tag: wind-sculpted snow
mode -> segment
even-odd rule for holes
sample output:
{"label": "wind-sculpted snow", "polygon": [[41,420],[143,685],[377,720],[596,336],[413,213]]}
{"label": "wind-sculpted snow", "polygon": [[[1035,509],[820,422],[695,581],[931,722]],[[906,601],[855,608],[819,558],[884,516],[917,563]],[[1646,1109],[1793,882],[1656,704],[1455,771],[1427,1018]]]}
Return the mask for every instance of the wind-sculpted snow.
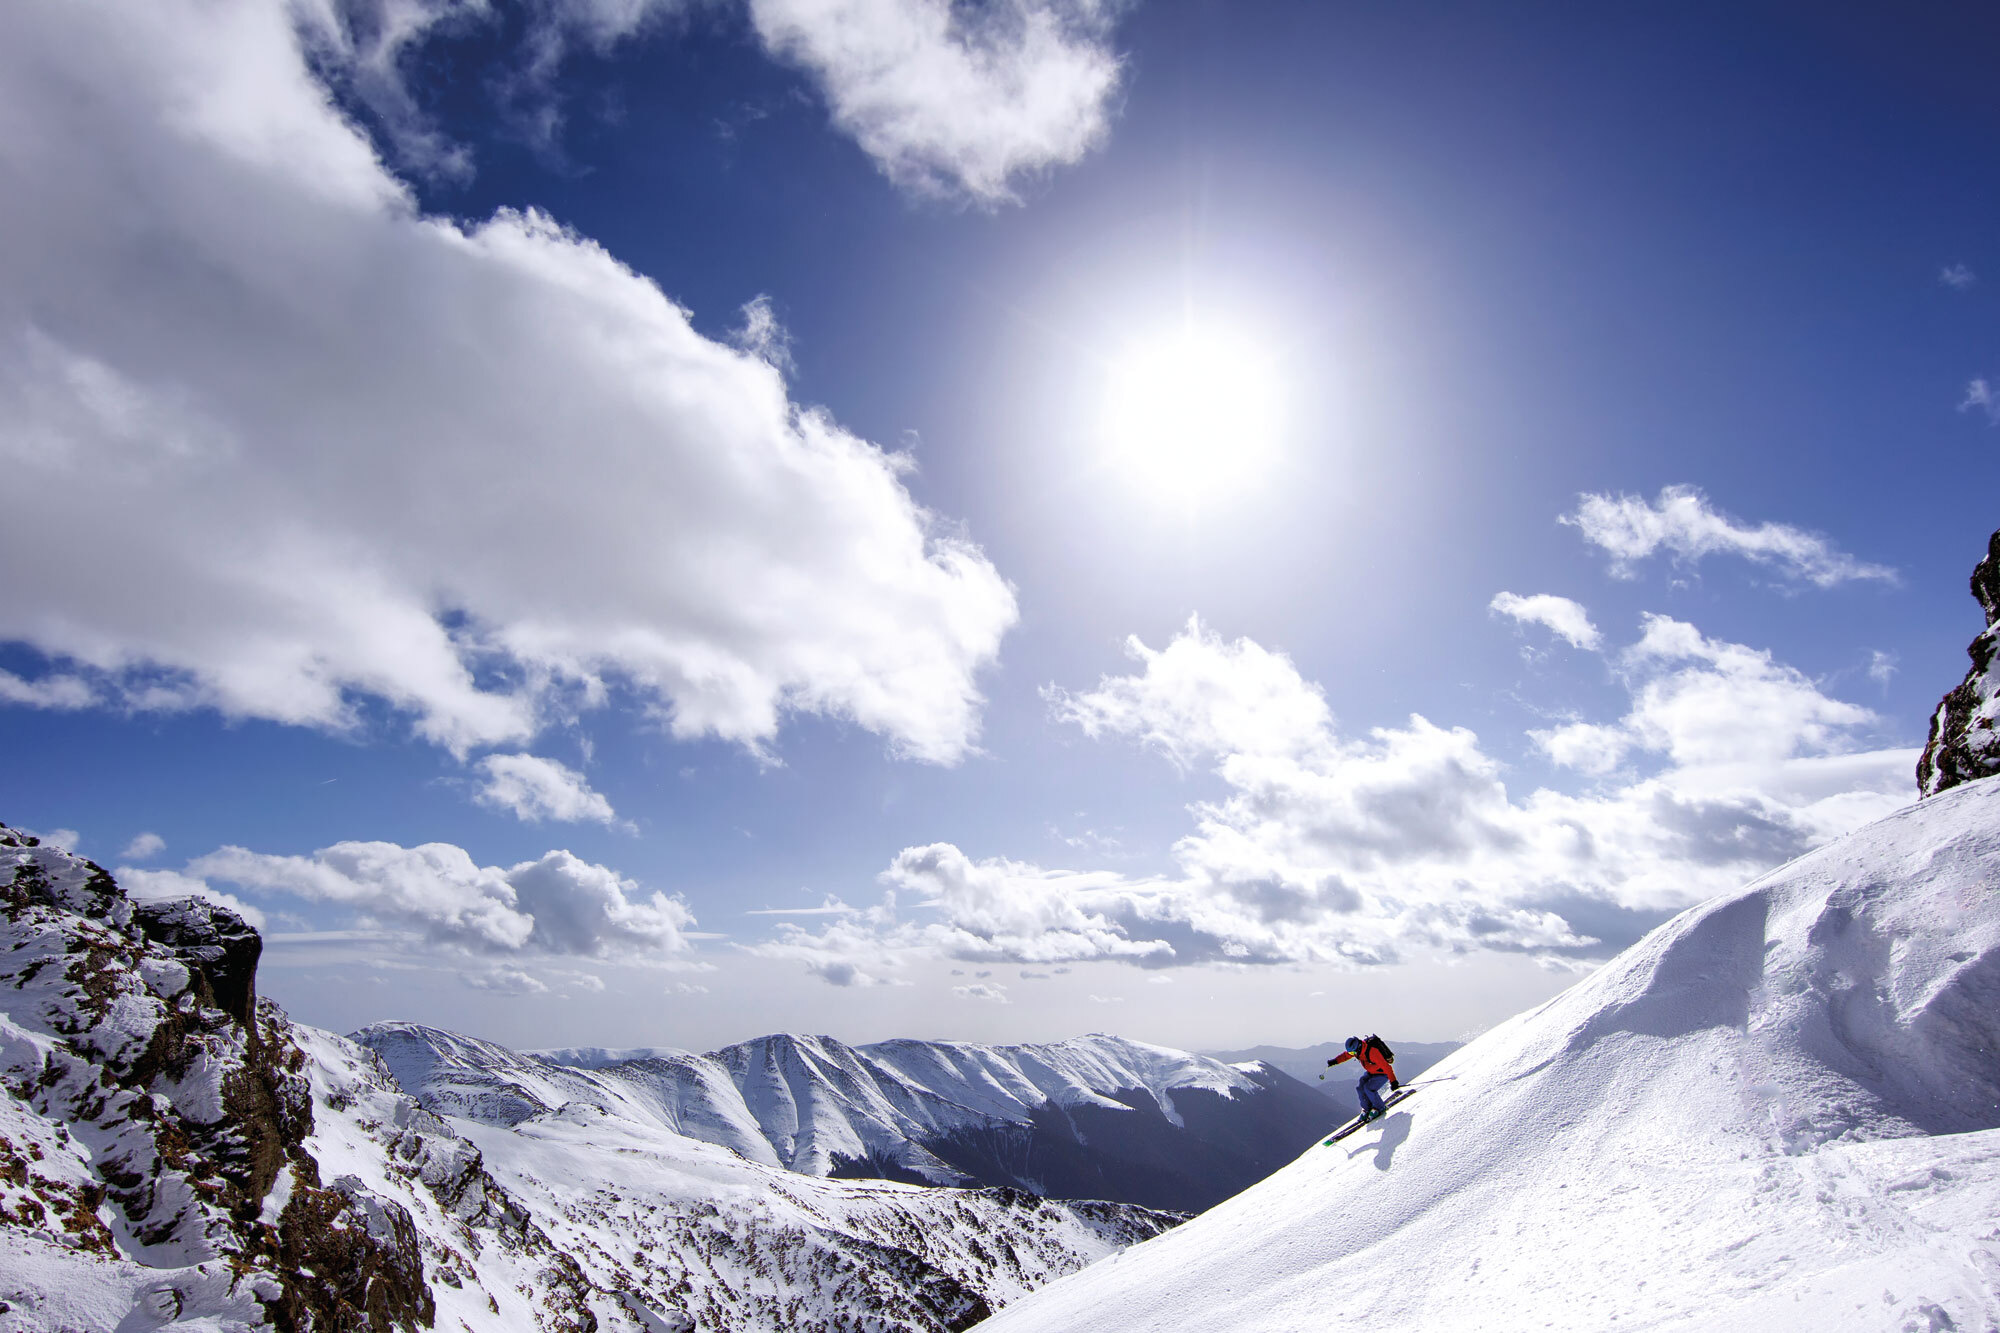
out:
{"label": "wind-sculpted snow", "polygon": [[[965,1327],[1030,1289],[1173,1225],[1180,1217],[1120,1204],[1055,1204],[1011,1190],[964,1191],[809,1178],[676,1133],[675,1069],[698,1086],[715,1062],[649,1057],[655,1080],[635,1085],[517,1055],[493,1044],[407,1026],[375,1032],[376,1051],[291,1022],[254,992],[257,934],[228,910],[203,902],[133,903],[99,867],[0,827],[0,1265],[0,1333],[105,1333],[443,1329],[474,1333],[848,1333],[936,1333]],[[404,1091],[397,1078],[431,1088],[441,1116]]]}
{"label": "wind-sculpted snow", "polygon": [[1385,1121],[1332,1147],[1313,1147],[1272,1178],[1170,1233],[1008,1307],[981,1331],[1059,1333],[1215,1328],[1250,1333],[1341,1328],[1994,1330],[2000,1321],[2000,782],[1974,782],[1897,813],[1675,919],[1554,1001],[1501,1025],[1437,1066]]}

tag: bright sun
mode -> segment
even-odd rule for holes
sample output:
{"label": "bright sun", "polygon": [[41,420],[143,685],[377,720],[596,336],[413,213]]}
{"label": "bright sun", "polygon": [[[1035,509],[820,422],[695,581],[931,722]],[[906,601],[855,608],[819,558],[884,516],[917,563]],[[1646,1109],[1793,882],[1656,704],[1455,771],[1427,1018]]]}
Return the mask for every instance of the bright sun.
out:
{"label": "bright sun", "polygon": [[1252,343],[1218,330],[1187,328],[1134,347],[1112,364],[1104,410],[1103,437],[1121,477],[1163,499],[1191,505],[1251,482],[1263,473],[1276,453],[1282,414],[1278,378],[1270,357]]}

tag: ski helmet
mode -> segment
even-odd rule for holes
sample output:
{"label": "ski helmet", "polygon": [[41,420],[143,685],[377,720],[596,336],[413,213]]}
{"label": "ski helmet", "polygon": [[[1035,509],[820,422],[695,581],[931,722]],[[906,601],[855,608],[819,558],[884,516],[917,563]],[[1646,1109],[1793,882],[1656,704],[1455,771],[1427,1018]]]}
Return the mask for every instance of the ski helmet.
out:
{"label": "ski helmet", "polygon": [[1351,1036],[1346,1040],[1345,1049],[1351,1053],[1359,1053],[1363,1045],[1362,1040],[1357,1037]]}

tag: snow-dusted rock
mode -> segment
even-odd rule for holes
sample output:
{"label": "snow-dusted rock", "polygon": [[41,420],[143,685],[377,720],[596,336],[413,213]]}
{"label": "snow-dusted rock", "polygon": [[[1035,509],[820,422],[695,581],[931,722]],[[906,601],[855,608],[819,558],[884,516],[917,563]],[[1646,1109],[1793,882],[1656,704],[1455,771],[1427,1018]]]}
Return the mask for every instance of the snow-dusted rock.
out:
{"label": "snow-dusted rock", "polygon": [[2000,530],[1990,538],[1988,554],[1974,567],[1970,590],[1986,615],[1986,628],[1967,646],[1972,665],[1964,681],[1945,695],[1932,719],[1929,737],[1916,771],[1920,790],[1926,797],[1971,780],[2000,773],[2000,670],[1996,670],[1996,656],[2000,654]]}
{"label": "snow-dusted rock", "polygon": [[1212,1329],[1259,1333],[1371,1327],[1594,1330],[1991,1330],[2000,1321],[2000,783],[1975,782],[1919,803],[1678,917],[1563,995],[1494,1029],[1438,1065],[1385,1121],[1332,1147],[1313,1147],[1269,1180],[1173,1231],[1011,1305],[986,1326],[992,1333]]}

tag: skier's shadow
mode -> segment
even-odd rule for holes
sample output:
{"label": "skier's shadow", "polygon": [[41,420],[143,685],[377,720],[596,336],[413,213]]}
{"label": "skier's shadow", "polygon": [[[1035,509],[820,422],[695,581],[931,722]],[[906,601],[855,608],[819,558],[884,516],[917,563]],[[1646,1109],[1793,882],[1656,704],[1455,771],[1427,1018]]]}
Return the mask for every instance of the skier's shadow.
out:
{"label": "skier's shadow", "polygon": [[1399,1110],[1382,1121],[1382,1134],[1376,1141],[1351,1150],[1347,1153],[1350,1160],[1364,1152],[1373,1151],[1376,1155],[1373,1164],[1378,1171],[1386,1171],[1390,1169],[1395,1151],[1409,1136],[1413,1122],[1412,1112]]}

